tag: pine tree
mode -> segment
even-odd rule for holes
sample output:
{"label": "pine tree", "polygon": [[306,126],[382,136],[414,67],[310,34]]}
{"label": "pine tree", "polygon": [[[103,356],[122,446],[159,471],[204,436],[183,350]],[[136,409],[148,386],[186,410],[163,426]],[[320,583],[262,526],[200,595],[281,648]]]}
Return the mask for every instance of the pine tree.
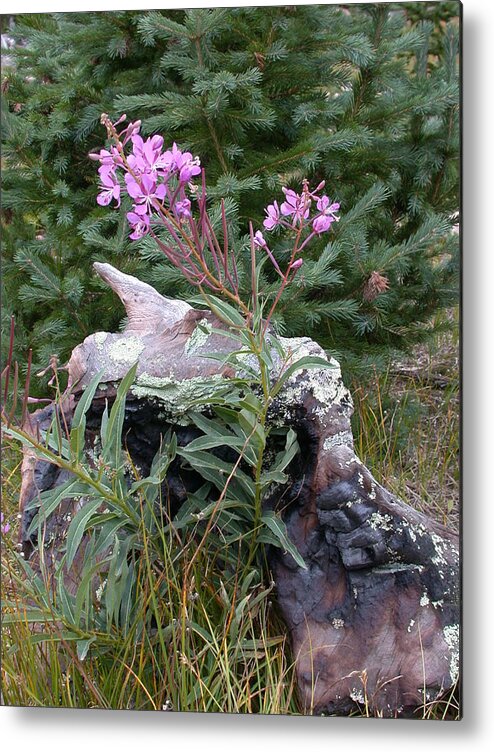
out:
{"label": "pine tree", "polygon": [[[103,145],[100,112],[142,119],[144,134],[158,133],[199,155],[207,173],[212,210],[225,197],[231,236],[239,256],[247,258],[249,220],[260,229],[265,205],[281,195],[281,186],[298,187],[304,177],[314,185],[325,179],[327,193],[341,204],[341,219],[330,239],[312,243],[289,300],[280,307],[276,323],[285,335],[310,335],[352,367],[383,363],[393,350],[406,348],[430,334],[435,312],[458,301],[458,238],[454,231],[459,201],[458,68],[458,2],[329,6],[244,7],[171,11],[34,14],[15,17],[11,32],[17,40],[14,66],[4,68],[2,84],[3,150],[4,317],[16,314],[19,349],[34,346],[35,367],[43,367],[55,351],[63,362],[72,347],[93,330],[117,328],[122,312],[92,273],[91,261],[105,260],[152,283],[164,294],[186,297],[191,291],[146,238],[136,244],[129,240],[124,211],[112,212],[95,204],[97,173],[87,154]],[[286,243],[279,237],[272,246],[282,260]],[[437,5],[450,23],[439,23]],[[275,281],[266,276],[266,290]]]}

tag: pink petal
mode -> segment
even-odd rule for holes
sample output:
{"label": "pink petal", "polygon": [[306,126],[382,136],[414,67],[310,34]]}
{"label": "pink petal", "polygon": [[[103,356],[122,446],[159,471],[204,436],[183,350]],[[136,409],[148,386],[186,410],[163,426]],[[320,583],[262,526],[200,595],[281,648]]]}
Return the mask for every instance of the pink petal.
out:
{"label": "pink petal", "polygon": [[106,190],[102,192],[97,196],[97,203],[102,206],[106,206],[111,202],[112,198],[112,191]]}
{"label": "pink petal", "polygon": [[162,200],[165,198],[166,194],[166,188],[165,184],[161,184],[157,186],[154,196],[155,195],[158,199]]}
{"label": "pink petal", "polygon": [[142,191],[141,189],[133,177],[133,176],[128,173],[125,174],[125,179],[127,190],[129,194],[132,198],[138,199],[142,199]]}
{"label": "pink petal", "polygon": [[142,194],[150,195],[154,192],[156,184],[155,180],[148,174],[144,173],[141,177]]}

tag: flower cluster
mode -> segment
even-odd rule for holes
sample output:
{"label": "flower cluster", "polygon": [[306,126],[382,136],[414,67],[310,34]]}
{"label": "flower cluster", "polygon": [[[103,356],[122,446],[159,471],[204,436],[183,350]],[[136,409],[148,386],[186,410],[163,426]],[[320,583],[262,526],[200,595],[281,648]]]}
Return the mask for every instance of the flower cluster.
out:
{"label": "flower cluster", "polygon": [[[285,198],[284,202],[280,206],[276,200],[265,208],[266,216],[263,223],[265,229],[270,231],[277,227],[283,227],[295,230],[301,240],[300,244],[296,243],[295,251],[289,269],[294,272],[302,266],[304,260],[296,257],[313,237],[331,229],[332,223],[339,220],[337,213],[340,207],[339,203],[330,201],[327,195],[319,195],[325,184],[324,180],[311,192],[308,182],[304,179],[300,195],[290,188],[282,187]],[[254,244],[267,252],[277,272],[283,276],[262,232],[257,231],[254,236]],[[302,231],[309,229],[307,236],[302,240]],[[314,203],[317,211],[310,216]]]}
{"label": "flower cluster", "polygon": [[[121,195],[123,190],[134,200],[133,209],[126,214],[132,230],[129,238],[136,240],[148,233],[153,212],[159,211],[165,204],[178,220],[189,218],[191,214],[191,201],[186,197],[185,189],[191,179],[201,173],[200,161],[189,152],[182,152],[174,142],[171,149],[163,151],[164,141],[161,136],[155,135],[144,140],[140,134],[140,121],[132,122],[121,132],[117,134],[116,127],[125,119],[124,115],[114,125],[104,114],[101,121],[106,125],[109,136],[116,140],[117,145],[112,145],[109,150],[102,148],[98,154],[90,154],[91,158],[99,161],[100,191],[96,201],[103,206],[108,205],[114,199],[119,207]],[[125,172],[123,186],[118,178],[118,170]],[[126,156],[124,148],[130,142],[133,151]]]}
{"label": "flower cluster", "polygon": [[[107,130],[110,147],[90,156],[99,162],[100,190],[97,200],[103,207],[115,200],[119,207],[123,191],[133,200],[132,210],[126,214],[132,230],[129,238],[138,239],[149,233],[168,259],[191,284],[221,295],[238,306],[248,322],[252,317],[251,302],[246,303],[241,297],[236,258],[230,246],[225,202],[221,201],[221,233],[219,237],[207,209],[206,180],[198,158],[174,145],[165,151],[163,136],[155,135],[144,140],[140,133],[140,121],[132,122],[119,132],[116,127],[125,120],[125,114],[115,124],[104,113],[100,120]],[[282,294],[303,264],[302,253],[307,244],[314,238],[329,230],[338,217],[339,204],[331,201],[322,191],[325,184],[323,180],[313,191],[305,179],[300,194],[290,188],[283,187],[284,199],[279,206],[276,200],[265,209],[264,229],[270,231],[277,227],[288,229],[295,238],[289,260],[283,271],[260,230],[255,232],[250,222],[252,285],[252,307],[258,305],[256,261],[256,249],[261,249],[270,260],[281,281],[263,325],[264,334]],[[201,189],[189,182],[199,174],[202,180]],[[160,224],[167,232],[163,238],[153,230]],[[194,214],[186,189],[195,200]],[[122,171],[125,178],[119,180]]]}
{"label": "flower cluster", "polygon": [[[324,181],[320,183],[314,191],[310,190],[308,183],[304,180],[302,191],[299,195],[294,191],[285,187],[282,188],[286,200],[279,206],[276,200],[265,209],[266,217],[263,223],[265,229],[271,230],[278,226],[293,228],[302,228],[311,222],[313,233],[320,234],[330,229],[332,223],[339,220],[336,214],[340,207],[339,203],[334,203],[325,195],[318,195],[324,186]],[[316,203],[317,211],[311,219],[310,214],[313,202]]]}

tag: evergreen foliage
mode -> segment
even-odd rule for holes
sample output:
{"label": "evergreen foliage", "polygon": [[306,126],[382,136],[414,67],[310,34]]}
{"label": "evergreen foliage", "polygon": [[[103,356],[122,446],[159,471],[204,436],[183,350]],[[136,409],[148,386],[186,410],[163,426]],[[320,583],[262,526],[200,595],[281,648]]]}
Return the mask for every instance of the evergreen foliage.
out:
{"label": "evergreen foliage", "polygon": [[[306,176],[314,186],[324,178],[328,195],[341,204],[341,218],[330,241],[312,242],[302,270],[277,312],[276,323],[283,334],[312,336],[347,366],[380,365],[394,349],[409,347],[432,332],[431,315],[456,302],[458,295],[458,236],[453,232],[459,204],[458,63],[458,2],[350,6],[326,5],[200,9],[181,11],[145,11],[32,14],[14,17],[10,33],[17,42],[12,65],[4,65],[2,80],[3,153],[2,158],[3,324],[16,315],[18,357],[33,347],[35,368],[45,368],[52,353],[65,361],[73,347],[92,331],[117,329],[123,312],[92,272],[92,261],[106,261],[155,285],[164,294],[186,298],[192,292],[149,240],[130,242],[124,211],[114,212],[96,205],[97,171],[87,155],[104,144],[100,113],[141,119],[143,135],[158,133],[199,155],[207,173],[212,216],[224,196],[232,241],[238,255],[248,257],[248,222],[261,229],[264,207],[280,196],[282,185],[297,189]],[[270,247],[283,260],[286,246],[281,235]],[[266,272],[265,289],[275,283]]]}

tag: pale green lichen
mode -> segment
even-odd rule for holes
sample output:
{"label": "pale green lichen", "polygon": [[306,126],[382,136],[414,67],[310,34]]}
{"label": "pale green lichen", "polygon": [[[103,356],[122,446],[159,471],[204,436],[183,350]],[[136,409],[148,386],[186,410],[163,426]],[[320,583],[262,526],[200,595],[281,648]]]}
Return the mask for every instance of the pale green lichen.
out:
{"label": "pale green lichen", "polygon": [[216,394],[220,385],[224,382],[225,389],[229,388],[227,381],[219,373],[209,377],[194,377],[183,380],[178,380],[172,375],[164,377],[153,376],[143,372],[137,377],[135,385],[131,389],[132,393],[139,398],[155,399],[170,414],[176,416],[182,416],[189,410],[194,402],[201,401],[203,407],[207,404],[207,398]]}
{"label": "pale green lichen", "polygon": [[349,695],[351,699],[355,702],[360,703],[364,703],[365,701],[364,695],[362,689],[354,687],[350,691]]}
{"label": "pale green lichen", "polygon": [[415,571],[420,573],[424,570],[424,566],[416,564],[400,562],[393,562],[388,564],[378,565],[373,568],[373,572],[379,574],[393,574],[398,572],[407,571]]}
{"label": "pale green lichen", "polygon": [[434,545],[436,555],[432,557],[431,562],[436,565],[448,565],[448,561],[447,554],[449,553],[454,562],[458,562],[458,552],[455,546],[435,533],[431,533],[431,539]]}
{"label": "pale green lichen", "polygon": [[136,362],[144,349],[145,345],[140,338],[133,336],[126,336],[114,342],[109,346],[108,351],[109,358],[116,363],[123,364],[130,366]]}
{"label": "pale green lichen", "polygon": [[212,325],[206,318],[202,318],[197,324],[193,332],[187,341],[184,349],[186,357],[190,357],[202,346],[207,342],[212,332]]}
{"label": "pale green lichen", "polygon": [[107,332],[98,332],[94,334],[94,341],[98,350],[101,351],[103,348],[104,344],[107,340],[108,334]]}

